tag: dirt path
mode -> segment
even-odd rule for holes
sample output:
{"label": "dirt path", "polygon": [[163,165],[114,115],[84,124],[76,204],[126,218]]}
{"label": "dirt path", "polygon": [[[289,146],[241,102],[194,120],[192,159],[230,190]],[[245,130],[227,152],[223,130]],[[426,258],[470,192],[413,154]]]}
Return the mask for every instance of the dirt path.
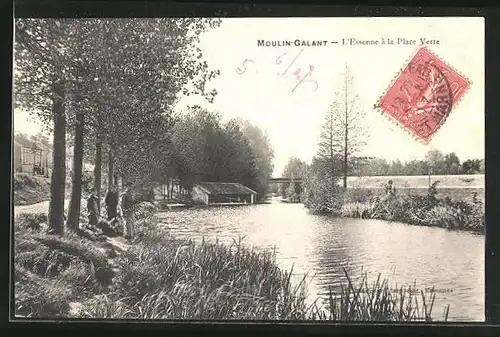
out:
{"label": "dirt path", "polygon": [[[15,216],[22,213],[32,213],[43,212],[48,213],[49,205],[49,200],[38,203],[29,205],[15,206],[14,207],[14,216]],[[69,199],[65,199],[65,208],[67,208],[69,204]]]}

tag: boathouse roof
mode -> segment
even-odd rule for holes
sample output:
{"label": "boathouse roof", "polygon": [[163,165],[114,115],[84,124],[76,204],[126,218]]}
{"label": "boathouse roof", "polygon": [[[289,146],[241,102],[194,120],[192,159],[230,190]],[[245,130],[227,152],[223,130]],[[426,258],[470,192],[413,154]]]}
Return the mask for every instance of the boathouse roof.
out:
{"label": "boathouse roof", "polygon": [[237,183],[213,182],[202,182],[195,185],[208,194],[213,195],[239,195],[254,194],[258,194],[255,191],[241,184]]}

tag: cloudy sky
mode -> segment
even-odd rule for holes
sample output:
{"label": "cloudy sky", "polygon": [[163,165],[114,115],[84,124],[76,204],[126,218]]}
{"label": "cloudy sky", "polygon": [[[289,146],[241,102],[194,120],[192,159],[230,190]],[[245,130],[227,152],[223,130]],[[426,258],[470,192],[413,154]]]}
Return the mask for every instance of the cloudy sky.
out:
{"label": "cloudy sky", "polygon": [[[275,177],[279,175],[290,156],[295,156],[309,162],[316,153],[324,115],[333,98],[333,94],[340,79],[339,74],[347,62],[352,70],[362,109],[367,113],[365,123],[370,137],[363,154],[401,160],[422,157],[430,149],[438,149],[444,152],[456,152],[461,159],[472,158],[484,158],[484,22],[481,18],[235,18],[224,20],[218,29],[204,34],[201,38],[201,47],[210,66],[219,69],[222,74],[209,85],[219,92],[213,105],[209,105],[195,98],[183,100],[179,106],[202,103],[219,112],[224,118],[241,117],[249,120],[266,131],[270,137],[275,153]],[[375,103],[418,47],[422,37],[428,40],[439,40],[439,45],[428,45],[429,49],[472,81],[472,86],[428,145],[420,144],[372,108]],[[256,45],[259,39],[270,41],[299,40],[318,41],[341,41],[337,44],[329,43],[325,46],[283,47],[264,47]],[[292,92],[298,81],[278,76],[292,61],[300,51],[299,56],[290,69],[302,68],[302,75],[313,66],[313,70],[308,78],[317,82],[317,91],[312,83],[302,83]],[[416,40],[414,45],[402,44],[370,46],[344,46],[341,42],[343,38],[361,40],[399,39]],[[29,124],[27,113],[15,113],[15,128],[31,133],[38,131],[36,122]],[[251,59],[244,74],[239,74],[236,70],[246,59]],[[277,65],[276,59],[283,54],[282,63]]]}

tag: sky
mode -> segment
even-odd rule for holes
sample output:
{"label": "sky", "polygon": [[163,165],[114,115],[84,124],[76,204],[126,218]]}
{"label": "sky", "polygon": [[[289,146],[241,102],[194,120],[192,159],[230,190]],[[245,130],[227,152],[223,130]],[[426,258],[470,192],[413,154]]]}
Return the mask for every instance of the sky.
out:
{"label": "sky", "polygon": [[[354,76],[356,90],[366,117],[364,122],[368,135],[367,145],[361,154],[405,161],[415,158],[422,158],[429,149],[437,149],[445,153],[454,152],[463,160],[470,158],[484,158],[484,18],[238,18],[224,19],[220,27],[202,35],[200,45],[209,66],[220,70],[220,75],[208,84],[209,89],[214,88],[219,92],[213,104],[192,96],[181,100],[177,108],[182,110],[186,105],[199,104],[220,113],[224,120],[235,117],[241,117],[257,125],[267,133],[275,153],[273,176],[279,176],[290,157],[294,156],[308,162],[315,156],[325,114],[333,99],[333,95],[341,79],[340,74],[347,63]],[[373,108],[395,77],[421,45],[421,37],[427,40],[439,40],[439,44],[427,45],[430,50],[473,83],[428,145],[422,144]],[[290,70],[301,68],[303,76],[311,66],[314,67],[307,79],[317,82],[318,86],[304,82],[293,91],[297,80],[279,76],[298,54]],[[340,41],[320,46],[258,46],[257,40],[274,41],[297,41]],[[28,113],[16,112],[14,119],[14,129],[35,134],[39,129],[36,122],[27,122]],[[342,45],[342,39],[370,40],[392,39],[396,43],[392,45]],[[237,68],[242,68],[244,60],[248,58],[244,74],[237,73]],[[414,44],[398,44],[398,39],[408,41],[415,40]],[[282,63],[276,64],[279,56]]]}

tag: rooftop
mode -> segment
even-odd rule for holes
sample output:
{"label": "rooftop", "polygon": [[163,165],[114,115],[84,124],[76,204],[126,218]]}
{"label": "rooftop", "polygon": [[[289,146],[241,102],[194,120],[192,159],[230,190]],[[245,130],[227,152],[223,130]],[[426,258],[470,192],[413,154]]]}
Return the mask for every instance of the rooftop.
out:
{"label": "rooftop", "polygon": [[208,194],[217,195],[228,195],[257,194],[255,191],[241,184],[237,183],[212,182],[211,182],[202,182],[195,185],[199,187]]}
{"label": "rooftop", "polygon": [[32,140],[26,139],[22,137],[15,135],[14,138],[14,142],[26,148],[37,149],[42,150],[46,150],[47,148],[48,147],[39,142],[36,142]]}

